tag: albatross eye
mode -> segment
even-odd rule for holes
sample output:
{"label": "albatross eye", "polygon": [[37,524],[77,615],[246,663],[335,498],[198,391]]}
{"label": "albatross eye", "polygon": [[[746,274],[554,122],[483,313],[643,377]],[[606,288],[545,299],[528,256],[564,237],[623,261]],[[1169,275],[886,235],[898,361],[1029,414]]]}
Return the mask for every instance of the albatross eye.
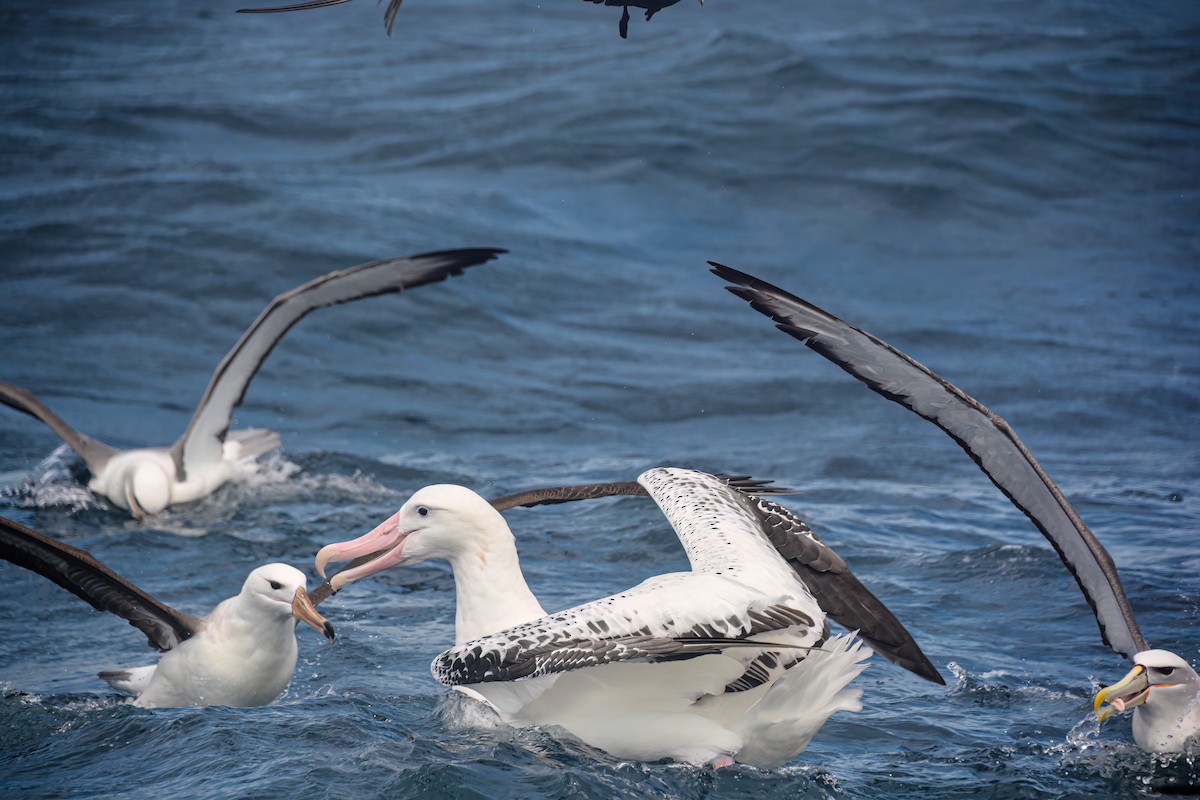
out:
{"label": "albatross eye", "polygon": [[417,511],[418,515],[423,517],[428,516],[430,510],[426,507],[418,507]]}
{"label": "albatross eye", "polygon": [[273,580],[269,580],[268,582],[272,590],[279,590],[282,588],[282,584]]}
{"label": "albatross eye", "polygon": [[1156,671],[1163,675],[1169,676],[1174,672],[1175,668],[1173,667],[1164,667],[1160,668],[1156,668]]}

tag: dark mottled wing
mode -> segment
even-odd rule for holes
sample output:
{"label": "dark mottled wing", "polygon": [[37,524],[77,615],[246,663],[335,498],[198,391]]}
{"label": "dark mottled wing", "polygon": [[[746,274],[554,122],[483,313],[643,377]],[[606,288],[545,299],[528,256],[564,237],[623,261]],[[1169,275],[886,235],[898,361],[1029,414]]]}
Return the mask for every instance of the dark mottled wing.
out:
{"label": "dark mottled wing", "polygon": [[[489,501],[498,512],[518,507],[532,507],[614,496],[648,496],[647,490],[635,481],[622,482],[595,483],[535,489],[503,496]],[[770,485],[772,481],[755,479],[748,476],[733,476],[718,474],[713,476],[725,481],[731,486],[752,495],[767,494],[790,494],[793,490]]]}
{"label": "dark mottled wing", "polygon": [[1121,583],[1113,560],[1005,420],[959,389],[897,349],[805,301],[749,275],[710,261],[714,273],[737,286],[726,288],[772,319],[781,330],[800,340],[881,395],[912,410],[950,435],[1014,504],[1023,511],[1050,542],[1077,581],[1098,622],[1104,643],[1128,658],[1147,648]]}
{"label": "dark mottled wing", "polygon": [[569,671],[612,663],[633,661],[656,662],[679,660],[720,653],[729,648],[746,648],[783,650],[798,649],[788,645],[723,638],[678,638],[646,636],[594,639],[573,639],[553,637],[544,640],[512,639],[508,630],[460,645],[444,652],[434,660],[431,670],[436,680],[446,685],[457,685],[507,681]]}
{"label": "dark mottled wing", "polygon": [[821,541],[805,522],[787,508],[764,498],[750,498],[763,530],[782,557],[789,563],[829,617],[847,629],[854,631],[876,652],[888,660],[927,680],[943,685],[945,681],[905,627],[885,605],[858,580],[838,554]]}
{"label": "dark mottled wing", "polygon": [[100,474],[111,457],[119,452],[117,449],[83,434],[68,425],[29,391],[21,387],[4,381],[0,381],[0,402],[13,408],[37,418],[49,427],[84,460],[90,472],[94,475]]}
{"label": "dark mottled wing", "polygon": [[466,268],[488,262],[506,251],[493,248],[479,248],[436,252],[363,264],[326,274],[276,297],[259,316],[222,360],[214,373],[185,434],[171,449],[182,480],[190,466],[218,462],[222,456],[222,446],[234,409],[241,403],[250,382],[266,358],[285,333],[311,311],[319,308],[388,293],[393,293],[440,281],[462,273]]}
{"label": "dark mottled wing", "polygon": [[90,554],[9,520],[0,517],[0,558],[40,574],[81,598],[97,609],[118,615],[146,634],[150,644],[160,650],[169,650],[200,630],[203,623],[199,618],[176,610],[156,600],[100,563]]}
{"label": "dark mottled wing", "polygon": [[[308,2],[304,2],[286,6],[259,8],[238,9],[237,13],[273,13],[315,9],[332,6],[349,2],[349,0],[312,0]],[[391,35],[395,19],[403,0],[389,0],[388,6],[385,11],[385,22],[387,33]]]}

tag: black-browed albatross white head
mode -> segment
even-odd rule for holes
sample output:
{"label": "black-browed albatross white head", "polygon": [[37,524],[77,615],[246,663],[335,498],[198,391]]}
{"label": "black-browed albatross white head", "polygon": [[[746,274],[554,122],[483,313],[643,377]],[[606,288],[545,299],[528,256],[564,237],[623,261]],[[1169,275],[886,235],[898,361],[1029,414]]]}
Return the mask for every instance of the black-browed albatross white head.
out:
{"label": "black-browed albatross white head", "polygon": [[949,434],[1007,497],[1020,509],[1049,541],[1079,585],[1096,618],[1103,642],[1117,653],[1133,661],[1136,666],[1122,681],[1099,692],[1094,703],[1097,711],[1106,699],[1115,698],[1113,711],[1134,707],[1134,739],[1143,750],[1181,751],[1189,739],[1200,736],[1200,684],[1193,669],[1179,656],[1164,650],[1150,650],[1140,630],[1112,558],[1008,423],[980,402],[896,348],[878,338],[781,289],[744,272],[710,261],[713,273],[732,284],[727,289],[776,322],[776,326],[843,369],[877,393],[913,411]]}
{"label": "black-browed albatross white head", "polygon": [[[842,560],[791,515],[768,512],[772,505],[723,478],[691,470],[660,468],[644,472],[637,483],[655,500],[680,538],[693,570],[657,576],[624,592],[548,616],[523,578],[512,532],[495,507],[464,486],[436,485],[419,490],[388,520],[358,540],[325,546],[316,557],[319,572],[336,560],[371,558],[332,577],[333,590],[390,567],[444,557],[453,567],[456,589],[456,646],[434,660],[435,678],[490,703],[505,721],[514,725],[557,725],[590,744],[621,758],[721,764],[736,761],[766,768],[783,763],[802,751],[827,718],[837,710],[858,710],[860,690],[845,687],[864,668],[866,655],[850,635],[830,639],[825,612],[804,579],[805,573],[849,575]],[[941,680],[899,622],[859,584],[835,578],[825,586],[832,595],[849,591],[867,608],[863,619],[886,620],[889,630],[874,632],[881,638],[899,637],[909,668]],[[548,498],[543,494],[526,502],[555,502],[580,496]]]}
{"label": "black-browed albatross white head", "polygon": [[0,402],[40,419],[83,459],[92,477],[88,487],[138,518],[160,512],[169,505],[194,501],[212,493],[236,474],[238,461],[262,455],[280,444],[277,434],[263,429],[228,430],[234,409],[242,402],[250,382],[276,344],[290,328],[315,309],[388,293],[394,293],[436,282],[493,259],[505,251],[491,247],[443,251],[367,263],[326,274],[276,297],[250,326],[217,367],[184,435],[170,447],[150,447],[122,451],[74,430],[27,389],[0,380]]}
{"label": "black-browed albatross white head", "polygon": [[39,573],[101,610],[118,615],[143,632],[152,646],[165,652],[157,664],[102,672],[98,675],[115,688],[135,695],[134,704],[146,708],[220,705],[245,707],[267,705],[282,693],[292,678],[297,657],[296,621],[304,621],[333,641],[333,626],[319,614],[306,593],[304,574],[283,563],[268,564],[251,571],[238,595],[225,600],[202,618],[183,613],[157,600],[97,561],[92,554],[0,517],[0,558]]}

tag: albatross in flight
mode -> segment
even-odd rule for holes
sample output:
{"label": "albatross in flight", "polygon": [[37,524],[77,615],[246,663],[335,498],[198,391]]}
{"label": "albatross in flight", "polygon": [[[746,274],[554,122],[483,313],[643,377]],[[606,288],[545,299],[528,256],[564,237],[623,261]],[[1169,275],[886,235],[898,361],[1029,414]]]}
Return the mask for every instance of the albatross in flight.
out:
{"label": "albatross in flight", "polygon": [[319,614],[305,591],[305,575],[293,567],[277,562],[252,570],[238,595],[223,601],[204,617],[194,617],[158,601],[96,560],[90,553],[0,517],[0,557],[44,576],[101,610],[117,614],[146,635],[150,645],[165,652],[157,664],[102,672],[98,676],[119,690],[135,695],[134,704],[145,708],[219,705],[232,706],[262,706],[276,699],[291,680],[297,658],[296,621],[306,622],[333,642],[334,627]]}
{"label": "albatross in flight", "polygon": [[[594,3],[609,6],[621,6],[623,10],[619,25],[620,38],[627,38],[630,15],[628,9],[631,6],[645,10],[645,18],[648,22],[655,13],[666,7],[676,4],[681,0],[587,0]],[[312,0],[308,2],[304,2],[283,6],[239,9],[237,13],[275,13],[322,8],[345,3],[350,0]],[[387,35],[391,35],[395,20],[403,0],[389,0],[384,14],[384,18]],[[703,0],[698,1],[703,5]],[[378,0],[377,4],[383,1]]]}
{"label": "albatross in flight", "polygon": [[[872,645],[919,674],[941,683],[940,677],[898,621],[850,575],[842,560],[789,511],[754,494],[770,490],[691,470],[658,467],[639,476],[641,491],[600,490],[594,494],[646,493],[653,498],[678,534],[693,570],[653,577],[627,591],[553,614],[546,613],[525,582],[511,530],[496,508],[582,498],[573,486],[563,495],[519,496],[489,503],[465,487],[438,484],[419,490],[391,518],[358,540],[325,546],[316,557],[318,572],[333,561],[360,559],[330,579],[333,591],[389,567],[442,557],[452,563],[456,589],[456,645],[433,661],[434,678],[487,702],[511,725],[558,725],[584,741],[619,758],[774,767],[801,753],[828,717],[839,710],[859,710],[861,690],[845,688],[865,667],[866,653],[851,635],[831,637],[823,608],[804,576],[829,574],[822,587],[835,603],[859,604],[861,617],[874,625]],[[882,639],[901,641],[894,649]]]}
{"label": "albatross in flight", "polygon": [[[1189,664],[1173,652],[1150,649],[1140,630],[1112,558],[1007,422],[974,398],[882,340],[777,287],[748,274],[711,261],[712,272],[733,285],[725,288],[774,321],[779,329],[806,344],[881,395],[911,410],[948,433],[1052,544],[1070,573],[1074,576],[1095,615],[1104,644],[1136,665],[1121,681],[1098,692],[1094,704],[1101,721],[1116,712],[1135,707],[1133,727],[1135,741],[1144,751],[1182,751],[1189,740],[1200,736],[1200,678]],[[1110,699],[1112,704],[1101,711],[1101,705]]]}
{"label": "albatross in flight", "polygon": [[0,380],[0,402],[41,420],[83,459],[91,475],[89,487],[138,519],[160,512],[169,505],[193,501],[209,495],[236,474],[237,461],[258,456],[280,445],[277,434],[263,429],[228,430],[234,409],[241,403],[250,382],[276,344],[290,328],[315,309],[438,282],[506,252],[492,247],[443,251],[367,263],[326,274],[276,297],[221,360],[183,436],[170,447],[151,447],[122,451],[76,431],[27,389]]}

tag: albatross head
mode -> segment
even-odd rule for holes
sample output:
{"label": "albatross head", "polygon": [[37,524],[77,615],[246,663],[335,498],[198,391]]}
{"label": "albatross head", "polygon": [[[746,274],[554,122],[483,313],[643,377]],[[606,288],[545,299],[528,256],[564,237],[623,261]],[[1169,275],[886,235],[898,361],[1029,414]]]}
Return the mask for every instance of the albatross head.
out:
{"label": "albatross head", "polygon": [[307,594],[305,575],[295,568],[281,563],[273,563],[254,569],[247,578],[239,595],[239,601],[268,619],[275,618],[283,620],[293,617],[308,624],[325,636],[331,643],[334,639],[334,627],[318,612]]}
{"label": "albatross head", "polygon": [[425,487],[414,494],[394,515],[367,534],[355,540],[324,546],[316,557],[316,569],[324,577],[326,564],[381,552],[370,562],[337,573],[330,582],[335,591],[359,579],[394,566],[413,564],[432,558],[442,558],[453,561],[460,557],[478,555],[486,559],[490,537],[502,534],[511,538],[511,533],[500,515],[484,498],[462,486],[444,484]]}
{"label": "albatross head", "polygon": [[1183,658],[1167,650],[1148,650],[1135,654],[1133,668],[1121,681],[1102,689],[1094,698],[1094,708],[1101,723],[1114,714],[1136,708],[1134,728],[1135,738],[1142,749],[1153,750],[1168,749],[1160,740],[1179,738],[1178,745],[1195,732],[1188,730],[1187,719],[1200,715],[1200,676]]}
{"label": "albatross head", "polygon": [[142,457],[138,450],[124,453],[123,463],[114,464],[115,473],[112,479],[108,479],[105,494],[118,506],[127,510],[138,520],[163,511],[171,502],[171,481],[164,467],[155,456]]}

